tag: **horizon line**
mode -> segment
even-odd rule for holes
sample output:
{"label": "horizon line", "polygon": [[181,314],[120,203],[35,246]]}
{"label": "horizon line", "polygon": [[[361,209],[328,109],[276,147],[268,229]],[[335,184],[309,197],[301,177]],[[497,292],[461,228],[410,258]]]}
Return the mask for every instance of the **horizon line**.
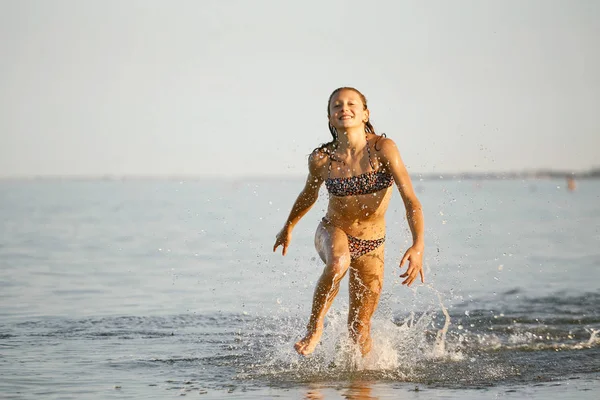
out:
{"label": "horizon line", "polygon": [[[307,176],[303,174],[241,174],[237,175],[225,174],[179,174],[175,173],[153,174],[135,174],[131,173],[121,174],[107,174],[40,174],[18,175],[0,175],[0,181],[60,180],[103,180],[107,181],[130,180],[186,180],[209,179],[225,179],[229,180],[248,179],[302,179]],[[584,170],[575,171],[571,170],[545,168],[503,171],[467,172],[444,172],[408,173],[412,179],[417,178],[421,179],[425,178],[438,180],[445,179],[505,179],[546,178],[600,178],[600,166]]]}

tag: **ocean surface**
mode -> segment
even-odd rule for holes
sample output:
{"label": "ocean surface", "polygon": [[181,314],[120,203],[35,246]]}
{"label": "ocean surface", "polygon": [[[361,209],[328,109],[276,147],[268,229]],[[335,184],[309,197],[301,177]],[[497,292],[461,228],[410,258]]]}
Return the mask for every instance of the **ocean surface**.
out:
{"label": "ocean surface", "polygon": [[426,226],[425,283],[406,288],[400,284],[398,262],[411,240],[400,196],[395,192],[387,215],[388,231],[384,293],[373,321],[374,350],[367,358],[358,357],[346,338],[347,278],[328,316],[323,340],[311,358],[296,356],[291,346],[304,334],[314,287],[322,267],[313,248],[313,234],[326,206],[327,194],[323,191],[317,204],[297,226],[286,258],[272,251],[274,239],[302,186],[304,179],[256,179],[126,180],[40,180],[0,182],[0,397],[7,399],[161,399],[188,396],[204,399],[524,399],[599,399],[600,384],[600,180],[578,180],[576,191],[568,191],[563,180],[413,180],[424,209]]}

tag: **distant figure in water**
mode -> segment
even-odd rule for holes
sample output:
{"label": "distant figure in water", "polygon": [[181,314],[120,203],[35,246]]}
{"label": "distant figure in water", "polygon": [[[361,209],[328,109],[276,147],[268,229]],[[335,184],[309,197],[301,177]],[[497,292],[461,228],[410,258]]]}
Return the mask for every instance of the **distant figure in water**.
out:
{"label": "distant figure in water", "polygon": [[424,223],[421,205],[414,192],[410,177],[393,140],[377,134],[369,120],[370,114],[365,96],[355,88],[343,87],[335,90],[330,96],[327,107],[329,127],[333,140],[315,149],[308,158],[308,176],[304,187],[297,198],[283,227],[276,237],[273,252],[280,246],[285,257],[291,241],[293,228],[317,201],[320,187],[324,183],[329,193],[328,210],[318,225],[315,235],[315,247],[325,266],[316,286],[306,335],[294,345],[300,355],[308,355],[314,351],[322,335],[325,316],[339,290],[341,280],[349,270],[349,304],[348,327],[350,337],[358,345],[364,356],[371,350],[371,318],[378,304],[383,284],[384,270],[385,216],[395,183],[404,202],[408,225],[412,233],[412,244],[405,253],[400,263],[400,269],[407,262],[407,269],[400,277],[405,278],[401,284],[410,286],[419,275],[424,283],[422,264],[424,247]]}
{"label": "distant figure in water", "polygon": [[575,191],[576,187],[575,179],[573,177],[569,176],[568,178],[567,176],[567,189],[570,191]]}

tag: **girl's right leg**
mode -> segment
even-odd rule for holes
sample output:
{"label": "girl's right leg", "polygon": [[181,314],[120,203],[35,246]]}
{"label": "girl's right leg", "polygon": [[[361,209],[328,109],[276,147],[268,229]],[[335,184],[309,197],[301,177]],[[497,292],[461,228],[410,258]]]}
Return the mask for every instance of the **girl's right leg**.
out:
{"label": "girl's right leg", "polygon": [[307,333],[305,337],[296,343],[294,347],[299,354],[303,355],[307,355],[313,352],[319,341],[323,331],[324,318],[339,290],[340,282],[345,275],[350,265],[350,256],[348,246],[348,240],[346,234],[341,230],[326,222],[321,222],[318,227],[315,236],[315,246],[320,257],[326,265],[318,281],[314,292],[313,299],[312,309],[307,329]]}

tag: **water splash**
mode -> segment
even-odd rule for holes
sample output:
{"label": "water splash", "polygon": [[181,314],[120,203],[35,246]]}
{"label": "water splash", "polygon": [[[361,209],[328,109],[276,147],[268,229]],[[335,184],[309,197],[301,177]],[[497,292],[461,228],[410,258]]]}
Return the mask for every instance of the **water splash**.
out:
{"label": "water splash", "polygon": [[443,327],[437,332],[436,337],[435,343],[431,355],[435,358],[443,358],[447,355],[446,348],[446,336],[451,322],[451,318],[449,313],[447,309],[444,305],[440,292],[436,290],[432,287],[428,285],[429,288],[434,291],[437,297],[443,314],[445,318]]}
{"label": "water splash", "polygon": [[[330,311],[326,318],[323,335],[314,353],[306,357],[299,356],[293,349],[294,342],[300,338],[305,329],[301,320],[290,318],[290,309],[286,310],[275,323],[279,331],[278,340],[273,341],[262,354],[255,354],[256,359],[251,368],[245,369],[239,377],[264,377],[297,381],[318,381],[336,379],[358,375],[401,380],[413,380],[424,363],[440,360],[447,362],[459,361],[463,359],[462,354],[456,350],[456,346],[448,346],[446,336],[451,324],[450,314],[444,304],[442,294],[431,287],[427,288],[436,292],[437,304],[431,306],[429,310],[419,313],[411,312],[401,321],[394,321],[389,312],[381,311],[374,315],[371,329],[373,344],[371,352],[363,358],[358,347],[353,343],[348,334],[347,322],[348,304],[343,304]],[[435,321],[440,309],[445,319],[442,327],[436,330]]]}
{"label": "water splash", "polygon": [[591,335],[587,343],[587,346],[591,347],[592,346],[598,341],[600,341],[600,338],[596,338],[597,335],[600,331],[600,330],[597,330],[591,329]]}
{"label": "water splash", "polygon": [[[565,315],[559,314],[540,322],[538,315],[518,303],[511,308],[486,309],[483,303],[474,303],[480,308],[473,308],[474,302],[449,306],[450,298],[428,284],[414,290],[415,300],[412,305],[402,300],[405,315],[399,318],[396,296],[384,297],[372,321],[372,351],[364,357],[350,339],[347,330],[348,305],[338,300],[327,316],[323,335],[314,353],[307,357],[298,356],[292,346],[304,334],[306,320],[292,309],[281,307],[279,314],[262,318],[253,328],[245,331],[245,343],[240,347],[252,350],[247,360],[238,359],[241,371],[239,379],[268,380],[268,384],[335,381],[360,378],[409,382],[437,383],[447,385],[485,385],[511,377],[516,381],[527,381],[542,373],[548,376],[548,368],[538,368],[554,358],[557,352],[587,350],[596,351],[600,342],[597,316]],[[549,308],[544,303],[542,310]],[[582,327],[582,320],[588,326]]]}

